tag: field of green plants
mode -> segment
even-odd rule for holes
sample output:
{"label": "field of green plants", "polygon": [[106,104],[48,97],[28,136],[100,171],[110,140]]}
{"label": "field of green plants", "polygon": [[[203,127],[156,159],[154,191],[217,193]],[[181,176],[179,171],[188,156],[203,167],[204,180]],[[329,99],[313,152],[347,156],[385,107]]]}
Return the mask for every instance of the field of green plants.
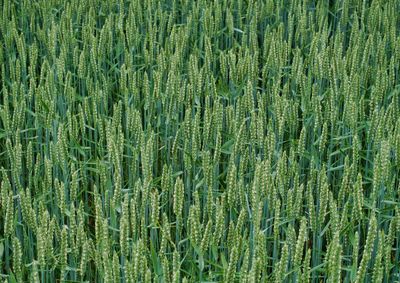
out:
{"label": "field of green plants", "polygon": [[400,282],[400,0],[394,0],[110,0],[0,0],[0,282],[331,282]]}

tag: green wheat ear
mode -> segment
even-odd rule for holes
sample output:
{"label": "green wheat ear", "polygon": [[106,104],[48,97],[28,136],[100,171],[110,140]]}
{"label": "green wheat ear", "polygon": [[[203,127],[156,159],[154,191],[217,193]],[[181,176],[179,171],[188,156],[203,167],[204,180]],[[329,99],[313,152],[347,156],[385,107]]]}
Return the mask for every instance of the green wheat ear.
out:
{"label": "green wheat ear", "polygon": [[398,248],[400,220],[399,200],[400,132],[400,69],[399,1],[314,1],[243,1],[157,1],[147,0],[71,1],[1,1],[0,9],[0,280],[8,282],[271,282],[393,282],[398,281],[400,252]]}

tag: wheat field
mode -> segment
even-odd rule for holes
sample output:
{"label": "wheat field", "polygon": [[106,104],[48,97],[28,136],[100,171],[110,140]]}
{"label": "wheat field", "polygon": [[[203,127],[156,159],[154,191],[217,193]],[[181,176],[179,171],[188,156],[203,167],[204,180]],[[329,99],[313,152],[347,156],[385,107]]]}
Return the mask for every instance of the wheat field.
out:
{"label": "wheat field", "polygon": [[358,282],[400,282],[400,0],[394,0],[70,0],[0,0],[0,282],[209,282]]}

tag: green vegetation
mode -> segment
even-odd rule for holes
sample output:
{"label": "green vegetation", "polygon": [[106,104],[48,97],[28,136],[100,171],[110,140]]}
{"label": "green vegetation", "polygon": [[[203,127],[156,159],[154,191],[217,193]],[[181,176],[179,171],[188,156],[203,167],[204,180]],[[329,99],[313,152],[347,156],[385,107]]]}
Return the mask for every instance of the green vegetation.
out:
{"label": "green vegetation", "polygon": [[0,0],[0,282],[15,282],[396,282],[400,280],[400,2],[396,0],[213,0],[169,0],[165,1],[145,0]]}

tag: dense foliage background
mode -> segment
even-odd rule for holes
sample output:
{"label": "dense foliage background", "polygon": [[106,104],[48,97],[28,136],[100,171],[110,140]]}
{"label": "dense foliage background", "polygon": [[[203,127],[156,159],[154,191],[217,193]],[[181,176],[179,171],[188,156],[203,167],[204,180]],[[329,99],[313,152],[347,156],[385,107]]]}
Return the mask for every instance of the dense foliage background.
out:
{"label": "dense foliage background", "polygon": [[85,0],[0,0],[0,189],[0,278],[7,282],[280,282],[395,282],[400,280],[400,2],[396,0],[302,0],[223,0],[219,1]]}

